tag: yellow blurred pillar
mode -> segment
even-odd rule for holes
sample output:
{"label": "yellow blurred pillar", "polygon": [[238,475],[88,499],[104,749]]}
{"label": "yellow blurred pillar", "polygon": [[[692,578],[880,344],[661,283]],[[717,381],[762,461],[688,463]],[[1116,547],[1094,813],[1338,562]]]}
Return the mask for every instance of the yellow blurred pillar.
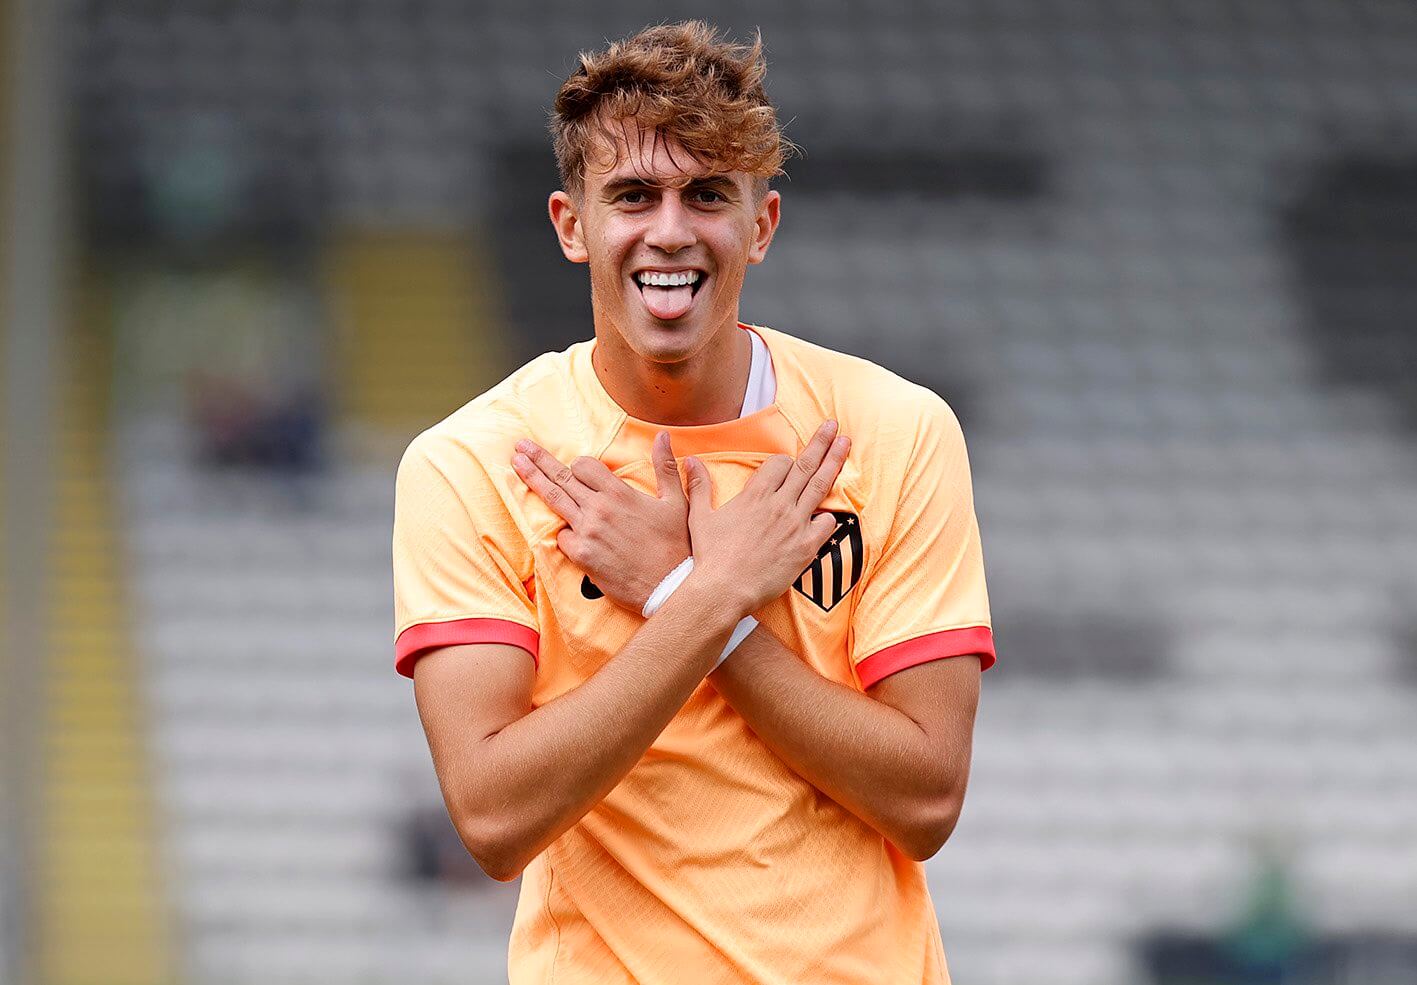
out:
{"label": "yellow blurred pillar", "polygon": [[505,357],[496,328],[494,282],[485,253],[468,233],[428,231],[348,231],[330,240],[325,258],[326,293],[334,324],[334,371],[337,413],[344,421],[407,437],[409,432],[435,423],[505,375]]}
{"label": "yellow blurred pillar", "polygon": [[41,846],[34,866],[38,979],[44,985],[164,985],[175,981],[173,917],[166,899],[161,857],[161,829],[156,820],[147,746],[141,671],[132,650],[110,446],[108,347],[100,302],[92,289],[79,293],[85,304],[77,313],[78,331],[70,333],[62,348],[63,376],[56,447],[57,486],[53,504],[54,530],[44,685],[43,781],[38,814]]}

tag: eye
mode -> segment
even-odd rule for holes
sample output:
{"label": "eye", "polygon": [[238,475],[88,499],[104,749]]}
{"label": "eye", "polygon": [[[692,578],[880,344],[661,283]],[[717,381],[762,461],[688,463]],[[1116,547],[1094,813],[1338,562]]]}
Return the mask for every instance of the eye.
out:
{"label": "eye", "polygon": [[705,201],[705,204],[710,204],[726,200],[719,192],[709,189],[701,189],[695,192],[695,197],[710,196],[711,198]]}
{"label": "eye", "polygon": [[643,204],[644,191],[632,191],[623,192],[619,197],[619,201],[623,202],[630,205]]}

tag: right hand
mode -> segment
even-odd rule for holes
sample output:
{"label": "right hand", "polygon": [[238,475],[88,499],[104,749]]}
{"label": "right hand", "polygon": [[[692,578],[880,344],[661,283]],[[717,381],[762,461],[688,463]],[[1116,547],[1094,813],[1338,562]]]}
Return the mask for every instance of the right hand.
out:
{"label": "right hand", "polygon": [[556,540],[561,553],[593,582],[610,600],[639,614],[655,586],[691,553],[687,517],[688,507],[668,432],[660,430],[653,441],[652,458],[659,495],[649,496],[631,487],[599,460],[583,455],[567,466],[528,438],[525,449],[513,457],[513,468],[533,492],[569,525],[557,531]]}
{"label": "right hand", "polygon": [[774,455],[763,462],[738,494],[716,510],[711,505],[712,483],[706,467],[695,457],[686,458],[689,508],[688,523],[694,562],[692,577],[721,587],[724,597],[738,600],[745,616],[782,595],[812,562],[821,546],[835,530],[838,522],[830,512],[812,516],[834,484],[847,455],[851,440],[843,436],[833,440],[837,424],[825,421],[796,460],[788,455]]}

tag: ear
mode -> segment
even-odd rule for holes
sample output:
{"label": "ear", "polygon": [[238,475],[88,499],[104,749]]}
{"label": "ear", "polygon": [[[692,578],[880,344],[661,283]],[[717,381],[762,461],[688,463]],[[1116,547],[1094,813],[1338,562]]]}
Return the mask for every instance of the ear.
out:
{"label": "ear", "polygon": [[764,197],[758,208],[755,220],[755,236],[747,258],[749,263],[760,263],[764,259],[780,219],[780,192],[771,189]]}
{"label": "ear", "polygon": [[550,194],[548,202],[549,216],[557,235],[560,246],[566,258],[575,263],[588,263],[588,252],[585,245],[582,224],[577,213],[575,201],[564,191],[558,190]]}

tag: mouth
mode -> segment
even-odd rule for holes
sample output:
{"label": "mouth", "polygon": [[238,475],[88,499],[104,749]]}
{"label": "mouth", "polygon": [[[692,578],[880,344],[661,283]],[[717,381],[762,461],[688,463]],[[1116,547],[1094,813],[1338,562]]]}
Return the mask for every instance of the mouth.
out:
{"label": "mouth", "polygon": [[684,316],[692,306],[697,295],[706,282],[708,275],[702,271],[690,268],[683,268],[676,270],[639,270],[634,273],[633,280],[650,315],[662,321],[672,321]]}

